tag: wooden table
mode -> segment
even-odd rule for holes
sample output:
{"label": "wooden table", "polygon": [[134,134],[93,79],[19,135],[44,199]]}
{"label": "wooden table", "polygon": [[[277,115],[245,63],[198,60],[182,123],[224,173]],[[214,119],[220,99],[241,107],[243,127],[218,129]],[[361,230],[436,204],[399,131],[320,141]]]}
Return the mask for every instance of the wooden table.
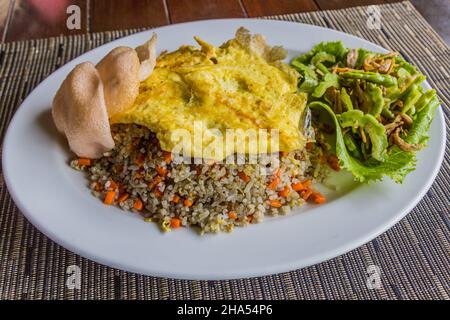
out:
{"label": "wooden table", "polygon": [[[0,28],[1,42],[6,42],[20,40],[81,33],[143,27],[153,27],[175,23],[203,19],[239,17],[249,17],[341,8],[362,5],[379,4],[399,1],[397,0],[0,0]],[[450,43],[450,0],[411,0],[416,7],[448,44]],[[66,11],[71,4],[79,5],[81,22],[80,29],[69,30],[66,25],[66,21],[69,15]]]}

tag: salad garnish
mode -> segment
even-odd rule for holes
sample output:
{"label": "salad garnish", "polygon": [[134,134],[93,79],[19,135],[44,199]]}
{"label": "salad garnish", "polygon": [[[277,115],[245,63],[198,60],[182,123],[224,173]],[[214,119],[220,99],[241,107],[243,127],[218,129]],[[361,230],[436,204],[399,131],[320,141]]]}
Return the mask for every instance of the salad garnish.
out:
{"label": "salad garnish", "polygon": [[[340,40],[336,42],[323,42],[317,45],[310,51],[293,59],[290,64],[302,75],[299,81],[299,90],[308,93],[308,107],[315,113],[326,113],[334,126],[335,142],[331,152],[335,152],[341,167],[351,172],[356,180],[362,182],[381,180],[386,176],[401,184],[406,175],[415,169],[416,161],[416,152],[424,147],[428,137],[427,133],[437,108],[441,104],[434,89],[424,90],[420,84],[427,78],[396,52],[378,53],[362,49],[347,49]],[[320,130],[319,126],[315,129]]]}

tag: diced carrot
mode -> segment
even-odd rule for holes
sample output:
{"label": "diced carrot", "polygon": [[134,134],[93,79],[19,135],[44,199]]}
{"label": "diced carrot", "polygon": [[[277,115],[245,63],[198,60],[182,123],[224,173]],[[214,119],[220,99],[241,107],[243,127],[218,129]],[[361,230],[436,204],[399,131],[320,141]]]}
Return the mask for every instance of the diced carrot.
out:
{"label": "diced carrot", "polygon": [[298,183],[294,183],[291,185],[293,190],[297,191],[297,192],[302,190],[306,188],[301,182],[296,182]]}
{"label": "diced carrot", "polygon": [[313,192],[309,198],[308,200],[316,204],[323,204],[326,200],[326,198],[319,192]]}
{"label": "diced carrot", "polygon": [[101,191],[102,189],[102,185],[101,183],[97,181],[98,182],[95,182],[94,186],[94,190],[97,191]]}
{"label": "diced carrot", "polygon": [[163,154],[164,160],[167,164],[171,162],[173,158],[172,155],[172,153],[170,152],[164,151]]}
{"label": "diced carrot", "polygon": [[312,193],[312,189],[310,188],[306,188],[308,189],[302,190],[300,194],[302,198],[306,201],[310,197]]}
{"label": "diced carrot", "polygon": [[83,166],[90,166],[91,164],[91,159],[85,158],[79,158],[77,162],[78,162],[78,165]]}
{"label": "diced carrot", "polygon": [[280,201],[276,200],[269,200],[269,202],[268,202],[270,206],[277,208],[280,208],[282,205]]}
{"label": "diced carrot", "polygon": [[142,179],[144,176],[144,174],[142,170],[137,170],[139,171],[136,171],[134,176],[135,176],[136,179]]}
{"label": "diced carrot", "polygon": [[178,204],[180,200],[180,197],[178,195],[174,195],[172,199],[172,203],[173,202],[176,204]]}
{"label": "diced carrot", "polygon": [[271,190],[275,190],[280,182],[281,181],[279,177],[275,176],[272,180],[267,186],[267,188]]}
{"label": "diced carrot", "polygon": [[123,170],[124,166],[119,164],[120,165],[115,165],[114,168],[115,173],[118,173],[119,174],[123,172]]}
{"label": "diced carrot", "polygon": [[159,176],[160,175],[162,177],[164,177],[167,173],[167,169],[163,167],[158,166],[157,165],[156,170]]}
{"label": "diced carrot", "polygon": [[143,205],[142,201],[138,198],[138,200],[137,198],[134,204],[134,209],[139,210],[137,211],[141,211],[143,209]]}
{"label": "diced carrot", "polygon": [[104,199],[104,204],[107,205],[111,205],[113,203],[116,193],[115,191],[108,191],[106,194],[105,198]]}
{"label": "diced carrot", "polygon": [[241,171],[240,171],[237,173],[240,178],[246,183],[250,181],[250,177],[243,172]]}
{"label": "diced carrot", "polygon": [[282,190],[278,192],[279,196],[285,198],[287,198],[289,195],[291,191],[290,187],[286,185]]}
{"label": "diced carrot", "polygon": [[248,223],[252,223],[253,221],[253,215],[248,215],[246,218],[248,222]]}
{"label": "diced carrot", "polygon": [[184,202],[184,206],[189,207],[190,207],[194,204],[193,203],[191,200],[187,199],[185,199]]}
{"label": "diced carrot", "polygon": [[129,198],[129,194],[128,193],[124,193],[120,195],[118,199],[118,202],[121,203],[125,201]]}
{"label": "diced carrot", "polygon": [[180,227],[181,225],[181,220],[178,218],[172,218],[170,222],[170,224],[171,228],[175,228],[175,229]]}
{"label": "diced carrot", "polygon": [[327,161],[331,168],[336,171],[340,171],[339,159],[338,158],[336,155],[329,155]]}
{"label": "diced carrot", "polygon": [[109,188],[110,190],[114,190],[118,189],[118,185],[115,181],[111,180],[109,180]]}
{"label": "diced carrot", "polygon": [[312,151],[313,147],[314,147],[314,143],[313,142],[309,142],[306,144],[306,148],[308,151]]}
{"label": "diced carrot", "polygon": [[274,171],[273,175],[277,177],[280,177],[281,173],[281,168],[279,167],[277,167]]}
{"label": "diced carrot", "polygon": [[236,220],[237,218],[237,214],[234,212],[229,212],[228,215],[229,218],[233,220]]}
{"label": "diced carrot", "polygon": [[162,182],[162,178],[161,176],[157,176],[148,184],[148,188],[151,189],[152,189],[156,186],[161,182]]}
{"label": "diced carrot", "polygon": [[311,179],[306,179],[302,181],[302,184],[306,187],[310,187],[312,183]]}
{"label": "diced carrot", "polygon": [[120,194],[121,194],[125,193],[126,189],[126,186],[123,184],[118,184],[118,189]]}
{"label": "diced carrot", "polygon": [[157,188],[155,188],[153,192],[154,192],[157,198],[161,198],[163,196],[163,192],[162,192]]}
{"label": "diced carrot", "polygon": [[145,160],[145,155],[141,153],[136,159],[135,162],[136,165],[141,166],[144,164]]}
{"label": "diced carrot", "polygon": [[285,157],[290,153],[284,151],[280,151],[279,155],[280,153],[280,157],[284,158]]}

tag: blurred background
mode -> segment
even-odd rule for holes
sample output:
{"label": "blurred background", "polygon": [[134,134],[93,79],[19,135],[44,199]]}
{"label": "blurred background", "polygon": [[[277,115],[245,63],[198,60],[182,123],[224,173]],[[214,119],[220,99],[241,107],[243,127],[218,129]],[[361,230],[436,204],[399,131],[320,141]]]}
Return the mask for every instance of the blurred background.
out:
{"label": "blurred background", "polygon": [[[355,6],[399,2],[395,0],[0,0],[0,28],[1,42],[8,42],[12,41],[81,33],[145,27],[154,27],[174,23],[203,19],[239,17],[250,17],[343,8]],[[414,5],[446,42],[450,44],[450,0],[410,0]],[[68,9],[72,4],[79,7],[79,28],[69,29],[66,24],[69,16],[77,12]]]}

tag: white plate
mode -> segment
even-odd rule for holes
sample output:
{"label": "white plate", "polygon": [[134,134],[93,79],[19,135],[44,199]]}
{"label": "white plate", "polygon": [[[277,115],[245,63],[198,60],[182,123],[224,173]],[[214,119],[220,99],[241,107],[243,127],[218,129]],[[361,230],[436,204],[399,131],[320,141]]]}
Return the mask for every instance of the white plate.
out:
{"label": "white plate", "polygon": [[[382,183],[358,186],[351,183],[339,193],[329,194],[329,203],[319,206],[308,206],[295,210],[288,216],[270,219],[246,228],[236,228],[232,234],[225,234],[200,236],[187,228],[163,235],[155,224],[145,223],[138,215],[105,206],[91,195],[84,176],[67,165],[70,157],[65,140],[57,135],[50,116],[51,101],[57,89],[70,70],[81,61],[96,62],[115,46],[124,45],[133,47],[146,41],[153,31],[146,31],[117,40],[95,49],[75,59],[58,70],[42,82],[28,97],[16,113],[10,125],[4,142],[3,159],[4,176],[11,195],[19,208],[31,223],[50,238],[71,251],[105,265],[148,275],[192,279],[224,279],[259,276],[287,271],[318,263],[342,254],[369,241],[392,226],[408,213],[426,193],[435,178],[443,158],[445,129],[442,110],[438,110],[430,130],[431,139],[425,152],[419,152],[417,169],[407,177],[403,185],[397,185],[388,180]],[[156,29],[159,49],[175,50],[180,44],[193,43],[192,36],[197,35],[217,45],[232,37],[238,27],[243,26],[254,32],[265,34],[270,44],[283,46],[288,49],[291,57],[307,50],[320,41],[342,40],[347,47],[360,47],[381,52],[386,51],[378,46],[350,35],[310,25],[277,21],[242,19],[203,21],[169,26]]]}

